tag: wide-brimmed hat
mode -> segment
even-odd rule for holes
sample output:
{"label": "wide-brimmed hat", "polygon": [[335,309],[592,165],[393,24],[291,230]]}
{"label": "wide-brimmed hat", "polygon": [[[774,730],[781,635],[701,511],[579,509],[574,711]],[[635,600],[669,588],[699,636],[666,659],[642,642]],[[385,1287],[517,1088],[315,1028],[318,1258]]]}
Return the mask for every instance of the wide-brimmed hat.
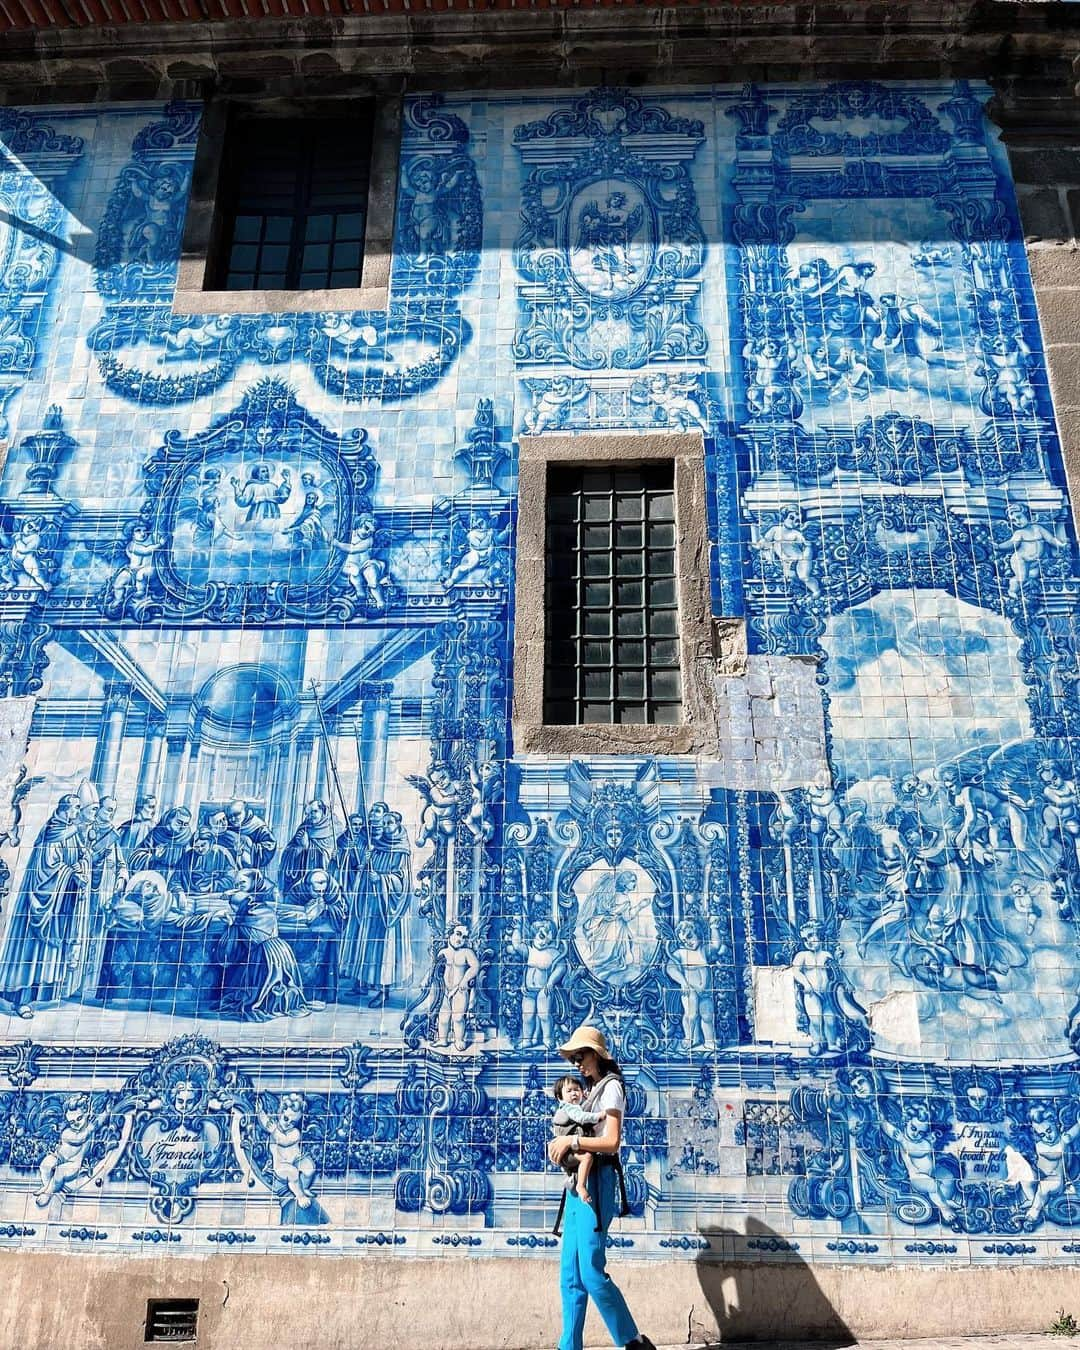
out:
{"label": "wide-brimmed hat", "polygon": [[575,1054],[586,1049],[593,1050],[601,1059],[610,1059],[611,1055],[604,1035],[598,1028],[587,1025],[581,1025],[575,1030],[568,1041],[559,1048],[559,1054],[565,1058],[569,1059]]}

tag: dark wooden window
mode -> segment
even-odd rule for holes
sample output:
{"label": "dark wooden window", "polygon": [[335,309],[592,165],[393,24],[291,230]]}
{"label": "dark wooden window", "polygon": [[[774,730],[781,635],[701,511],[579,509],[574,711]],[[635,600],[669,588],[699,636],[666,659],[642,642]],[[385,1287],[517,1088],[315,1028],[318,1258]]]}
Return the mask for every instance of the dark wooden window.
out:
{"label": "dark wooden window", "polygon": [[546,518],[546,626],[544,719],[547,724],[626,723],[679,723],[682,713],[677,604],[673,462],[634,468],[567,468],[549,465]]}
{"label": "dark wooden window", "polygon": [[222,177],[220,251],[216,288],[233,290],[302,290],[360,287],[366,220],[372,138],[372,104],[355,104],[349,115],[284,118],[238,114],[229,123]]}

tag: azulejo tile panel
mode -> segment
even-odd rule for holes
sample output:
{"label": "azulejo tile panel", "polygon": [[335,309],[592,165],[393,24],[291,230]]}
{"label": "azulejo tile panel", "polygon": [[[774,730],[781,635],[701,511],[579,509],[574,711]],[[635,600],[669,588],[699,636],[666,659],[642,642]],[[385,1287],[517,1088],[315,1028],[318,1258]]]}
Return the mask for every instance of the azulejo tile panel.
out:
{"label": "azulejo tile panel", "polygon": [[[614,1239],[631,1257],[695,1257],[708,1247],[757,1260],[1070,1260],[1077,1247],[1080,853],[1075,539],[1007,166],[982,109],[986,90],[963,83],[472,95],[407,101],[390,303],[385,313],[173,315],[172,292],[200,108],[190,104],[1,112],[0,399],[10,448],[1,488],[2,813],[0,1243],[119,1249],[546,1253],[559,1183],[544,1167],[557,1043],[580,1020],[603,1026],[628,1072],[627,1175],[632,1214]],[[603,430],[704,433],[715,614],[747,621],[747,673],[717,677],[725,711],[720,759],[525,757],[510,742],[516,435]]]}

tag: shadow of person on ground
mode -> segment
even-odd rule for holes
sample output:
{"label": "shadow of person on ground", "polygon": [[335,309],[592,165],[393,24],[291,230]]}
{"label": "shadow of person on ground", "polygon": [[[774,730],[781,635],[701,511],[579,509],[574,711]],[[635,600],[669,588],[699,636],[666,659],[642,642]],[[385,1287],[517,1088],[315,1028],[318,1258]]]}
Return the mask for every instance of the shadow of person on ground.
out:
{"label": "shadow of person on ground", "polygon": [[818,1350],[842,1350],[856,1344],[856,1339],[820,1287],[812,1269],[798,1254],[797,1241],[772,1229],[756,1218],[747,1218],[744,1232],[720,1226],[705,1226],[698,1231],[710,1246],[699,1253],[695,1266],[705,1305],[693,1309],[689,1318],[688,1341],[706,1346],[757,1341],[813,1341]]}

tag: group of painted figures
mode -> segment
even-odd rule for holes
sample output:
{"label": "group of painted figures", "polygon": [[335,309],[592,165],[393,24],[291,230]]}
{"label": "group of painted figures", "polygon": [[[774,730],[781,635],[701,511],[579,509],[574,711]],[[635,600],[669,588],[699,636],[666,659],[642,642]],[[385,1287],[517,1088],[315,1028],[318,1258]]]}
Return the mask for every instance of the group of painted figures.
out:
{"label": "group of painted figures", "polygon": [[248,1020],[303,1014],[334,1000],[381,1002],[412,979],[410,855],[401,816],[381,801],[350,817],[340,833],[325,801],[310,801],[293,836],[282,850],[263,817],[245,800],[201,808],[196,822],[187,806],[171,806],[158,815],[155,797],[140,798],[130,819],[115,823],[116,801],[85,784],[79,793],[64,793],[31,848],[0,955],[0,994],[25,1018],[40,1006],[64,1000],[160,1002],[162,992],[193,981],[205,996],[199,1009]]}
{"label": "group of painted figures", "polygon": [[[1001,1004],[1004,991],[1019,998],[1014,975],[1028,965],[1033,941],[1056,947],[1058,925],[1075,926],[1074,899],[1080,879],[1080,787],[1045,747],[1024,743],[905,777],[895,786],[891,804],[872,806],[853,793],[843,800],[830,784],[815,784],[799,794],[781,794],[772,825],[773,836],[786,847],[810,837],[816,841],[825,875],[860,963],[879,951],[917,987],[947,991]],[[838,951],[828,950],[827,926],[815,920],[802,928],[793,967],[801,1009],[815,1051],[839,1049],[866,1019],[842,972]],[[1066,1031],[1074,1045],[1080,1038],[1080,1001],[1071,1013]]]}
{"label": "group of painted figures", "polygon": [[799,1086],[792,1095],[788,1123],[780,1131],[809,1132],[819,1147],[808,1149],[789,1188],[789,1201],[796,1215],[856,1221],[855,1205],[864,1218],[876,1209],[886,1209],[908,1225],[942,1224],[958,1232],[1032,1232],[1048,1221],[1071,1228],[1080,1223],[1075,1180],[1080,1117],[1074,1093],[1051,1093],[1033,1099],[1006,1087],[1008,1079],[983,1069],[957,1069],[939,1096],[893,1093],[870,1065],[841,1070],[830,1088]]}
{"label": "group of painted figures", "polygon": [[[790,410],[789,391],[794,383],[804,385],[811,397],[827,402],[866,400],[876,389],[908,380],[910,363],[942,369],[963,364],[963,357],[948,349],[949,320],[941,311],[934,279],[936,270],[954,265],[949,249],[925,242],[910,254],[911,294],[870,288],[879,265],[850,253],[833,261],[820,257],[810,258],[791,270],[790,283],[805,342],[804,348],[775,336],[748,340],[743,351],[749,374],[747,401],[751,413],[764,418]],[[999,410],[1015,416],[1034,416],[1037,401],[1031,381],[1031,351],[1020,335],[1002,327],[987,343],[978,373],[986,378],[988,411]],[[995,245],[972,241],[966,246],[973,291],[977,302],[994,265]]]}
{"label": "group of painted figures", "polygon": [[170,1221],[186,1216],[195,1207],[192,1193],[201,1182],[231,1172],[250,1188],[260,1180],[280,1204],[280,1222],[290,1225],[321,1225],[330,1222],[313,1189],[320,1169],[304,1131],[309,1104],[302,1093],[258,1094],[241,1082],[209,1084],[197,1060],[192,1073],[184,1074],[182,1063],[168,1066],[164,1075],[145,1072],[118,1092],[92,1094],[82,1091],[39,1098],[34,1123],[45,1149],[36,1160],[35,1203],[41,1208],[111,1180],[152,1179],[156,1193],[150,1203],[156,1216]]}

